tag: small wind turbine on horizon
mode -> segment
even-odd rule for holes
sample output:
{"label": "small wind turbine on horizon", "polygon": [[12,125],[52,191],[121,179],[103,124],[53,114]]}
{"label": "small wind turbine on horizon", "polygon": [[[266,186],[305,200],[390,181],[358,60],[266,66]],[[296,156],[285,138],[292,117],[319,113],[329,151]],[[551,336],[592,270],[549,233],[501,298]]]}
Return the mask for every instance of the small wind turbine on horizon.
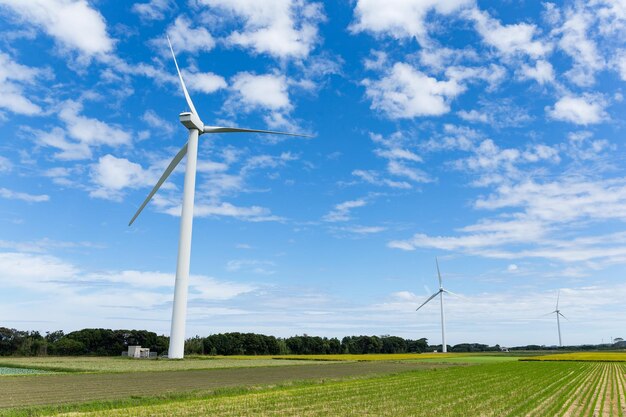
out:
{"label": "small wind turbine on horizon", "polygon": [[567,321],[567,318],[560,312],[559,307],[560,290],[559,290],[557,295],[557,299],[556,306],[555,310],[546,314],[556,314],[557,325],[558,331],[559,343],[559,347],[562,347],[562,341],[560,325],[560,316],[566,319]]}
{"label": "small wind turbine on horizon", "polygon": [[424,306],[438,295],[439,295],[440,299],[441,321],[442,343],[442,352],[445,353],[447,352],[447,347],[445,335],[445,326],[444,303],[443,294],[445,293],[455,295],[454,293],[443,288],[442,279],[439,267],[437,257],[436,262],[438,278],[439,282],[439,290],[432,295],[423,303],[415,310],[418,311]]}
{"label": "small wind turbine on horizon", "polygon": [[170,41],[168,36],[168,42],[186,101],[190,111],[180,113],[179,120],[188,130],[188,140],[175,156],[130,221],[130,227],[154,195],[184,157],[187,154],[184,184],[176,274],[168,358],[181,360],[184,356],[184,350],[190,259],[196,171],[199,135],[219,133],[259,133],[307,137],[307,135],[273,131],[232,127],[211,126],[205,125],[201,120],[190,97],[181,73]]}

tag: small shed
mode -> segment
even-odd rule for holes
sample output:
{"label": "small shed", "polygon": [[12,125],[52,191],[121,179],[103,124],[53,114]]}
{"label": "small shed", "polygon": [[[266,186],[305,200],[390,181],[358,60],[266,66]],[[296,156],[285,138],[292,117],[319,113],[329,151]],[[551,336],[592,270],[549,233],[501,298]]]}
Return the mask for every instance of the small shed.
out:
{"label": "small shed", "polygon": [[140,346],[128,346],[128,357],[133,358],[149,358],[150,356],[150,349],[148,348],[144,348]]}

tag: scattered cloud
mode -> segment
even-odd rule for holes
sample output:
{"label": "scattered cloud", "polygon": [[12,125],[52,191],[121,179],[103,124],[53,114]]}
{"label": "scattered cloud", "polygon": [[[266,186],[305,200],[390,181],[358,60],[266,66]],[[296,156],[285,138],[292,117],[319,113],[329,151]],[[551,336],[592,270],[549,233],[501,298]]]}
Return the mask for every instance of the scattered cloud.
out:
{"label": "scattered cloud", "polygon": [[349,28],[354,32],[371,32],[375,34],[387,35],[397,39],[406,38],[415,38],[421,43],[427,42],[428,26],[425,19],[430,12],[435,12],[442,15],[451,15],[468,6],[473,5],[473,0],[386,0],[358,0],[354,10],[355,20]]}
{"label": "scattered cloud", "polygon": [[555,82],[555,75],[553,67],[548,61],[544,60],[537,60],[534,66],[530,66],[526,64],[522,65],[518,73],[519,77],[523,79],[531,79],[535,80],[538,84],[543,85],[549,84]]}
{"label": "scattered cloud", "polygon": [[412,251],[417,248],[432,248],[450,251],[459,251],[487,257],[508,259],[543,258],[565,262],[585,262],[626,263],[626,233],[618,232],[595,236],[577,237],[567,237],[587,223],[604,224],[615,222],[622,224],[626,219],[626,182],[623,178],[600,181],[584,180],[575,176],[551,182],[522,181],[513,185],[500,185],[494,194],[475,200],[475,208],[492,211],[506,209],[517,211],[503,213],[493,219],[487,218],[474,224],[458,229],[459,236],[431,236],[419,233],[406,240],[396,240],[389,242],[388,247]]}
{"label": "scattered cloud", "polygon": [[275,273],[275,263],[271,261],[258,260],[248,259],[238,259],[234,260],[229,260],[226,265],[226,269],[230,272],[240,272],[257,274],[262,275],[271,275]]}
{"label": "scattered cloud", "polygon": [[136,3],[132,6],[131,10],[135,13],[139,15],[142,20],[150,21],[159,20],[163,20],[170,11],[172,11],[173,7],[171,0],[151,0],[146,3]]}
{"label": "scattered cloud", "polygon": [[190,90],[199,92],[209,94],[227,87],[227,84],[224,78],[216,74],[209,72],[191,72],[183,71],[183,76],[187,86]]}
{"label": "scattered cloud", "polygon": [[214,48],[215,44],[213,37],[207,29],[203,27],[199,27],[193,28],[190,20],[184,16],[179,16],[167,30],[168,35],[175,53],[188,52],[209,51]]}
{"label": "scattered cloud", "polygon": [[608,116],[605,111],[606,104],[604,100],[601,96],[587,94],[579,97],[567,95],[559,99],[555,104],[553,108],[547,107],[546,110],[550,118],[557,120],[564,121],[580,125],[596,124],[606,119]]}
{"label": "scattered cloud", "polygon": [[13,165],[11,161],[7,158],[3,156],[0,156],[0,173],[5,173],[9,172],[13,169]]}
{"label": "scattered cloud", "polygon": [[243,22],[241,30],[234,30],[225,38],[228,44],[250,49],[257,53],[268,54],[282,59],[289,58],[305,59],[319,41],[318,28],[319,23],[325,20],[322,3],[311,2],[304,0],[284,0],[269,2],[261,2],[254,0],[199,0],[199,3],[209,6],[214,10],[223,12],[222,18],[227,19],[236,16],[238,22]]}
{"label": "scattered cloud", "polygon": [[20,200],[31,203],[34,202],[45,202],[50,200],[49,196],[44,194],[42,195],[35,195],[22,192],[18,192],[5,188],[0,188],[0,198],[15,200]]}
{"label": "scattered cloud", "polygon": [[0,52],[0,109],[5,109],[17,114],[32,115],[39,115],[42,111],[40,106],[32,102],[26,95],[24,91],[25,86],[33,85],[37,79],[45,76],[46,72],[40,69],[30,67],[17,63],[6,53]]}
{"label": "scattered cloud", "polygon": [[116,200],[121,198],[123,190],[130,188],[137,188],[151,185],[156,182],[155,176],[148,171],[144,170],[139,164],[130,161],[124,158],[118,158],[112,155],[108,154],[99,158],[97,163],[92,165],[91,170],[91,178],[96,188],[89,193],[93,197]]}
{"label": "scattered cloud", "polygon": [[366,200],[362,199],[358,199],[356,200],[351,200],[335,205],[333,210],[332,210],[323,217],[323,220],[329,222],[340,222],[347,221],[351,219],[350,213],[353,209],[365,206],[367,204]]}
{"label": "scattered cloud", "polygon": [[287,78],[282,75],[268,74],[258,75],[246,72],[240,72],[231,79],[231,87],[236,94],[236,100],[248,111],[259,108],[280,111],[288,110],[292,107],[289,99]]}
{"label": "scattered cloud", "polygon": [[114,40],[108,36],[105,18],[85,0],[68,1],[64,0],[34,0],[26,2],[19,0],[0,0],[0,6],[10,11],[23,23],[34,25],[51,36],[62,46],[79,52],[86,55],[92,55],[108,53],[114,48]]}
{"label": "scattered cloud", "polygon": [[544,57],[551,49],[551,45],[547,43],[537,39],[538,30],[534,24],[522,23],[503,25],[496,19],[490,16],[487,12],[475,8],[468,12],[468,17],[474,21],[476,30],[487,44],[494,47],[497,51],[504,55],[524,54],[534,58]]}
{"label": "scattered cloud", "polygon": [[440,81],[415,69],[409,64],[398,62],[388,71],[387,75],[379,80],[373,80],[367,79],[362,82],[366,88],[366,96],[372,101],[371,108],[382,112],[392,119],[412,118],[423,116],[440,116],[450,111],[450,101],[463,92],[465,88],[455,80]]}
{"label": "scattered cloud", "polygon": [[65,129],[55,127],[48,131],[30,130],[39,145],[56,148],[61,152],[55,154],[55,158],[66,160],[89,159],[92,155],[92,149],[102,146],[117,147],[123,145],[128,145],[132,142],[130,133],[118,126],[109,124],[97,119],[82,115],[83,103],[73,100],[62,102],[58,113],[59,118],[65,125]]}
{"label": "scattered cloud", "polygon": [[558,43],[559,47],[567,54],[571,57],[574,62],[573,66],[565,75],[575,84],[579,86],[589,86],[594,84],[595,80],[595,73],[606,65],[597,48],[595,41],[591,38],[589,33],[594,22],[593,11],[586,10],[584,6],[576,4],[574,7],[567,8],[565,12],[565,19],[561,27],[554,31],[561,36]]}

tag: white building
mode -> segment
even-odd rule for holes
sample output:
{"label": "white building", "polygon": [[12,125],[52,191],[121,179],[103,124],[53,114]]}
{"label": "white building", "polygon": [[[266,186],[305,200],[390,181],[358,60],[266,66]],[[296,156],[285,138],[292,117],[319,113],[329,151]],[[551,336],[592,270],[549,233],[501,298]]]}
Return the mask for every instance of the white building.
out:
{"label": "white building", "polygon": [[150,349],[148,348],[143,348],[140,346],[128,346],[128,357],[133,358],[149,358],[150,356]]}

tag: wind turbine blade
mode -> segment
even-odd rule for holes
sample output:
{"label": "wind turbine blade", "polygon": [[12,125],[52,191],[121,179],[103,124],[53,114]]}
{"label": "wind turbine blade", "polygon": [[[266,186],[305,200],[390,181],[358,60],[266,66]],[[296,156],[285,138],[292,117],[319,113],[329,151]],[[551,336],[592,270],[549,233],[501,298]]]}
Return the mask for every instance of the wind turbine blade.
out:
{"label": "wind turbine blade", "polygon": [[436,256],[436,263],[438,276],[440,287],[441,289],[442,285],[442,280],[438,263],[438,260]]}
{"label": "wind turbine blade", "polygon": [[169,36],[167,36],[167,40],[173,57],[179,78],[184,94],[186,100],[191,112],[197,115],[197,112],[191,99],[185,84],[181,73],[170,41]]}
{"label": "wind turbine blade", "polygon": [[570,320],[566,318],[568,317],[565,317],[562,313],[558,312],[559,315],[569,321]]}
{"label": "wind turbine blade", "polygon": [[305,137],[313,137],[310,135],[302,134],[276,131],[262,130],[257,129],[237,128],[230,127],[212,126],[204,126],[203,133],[236,133],[240,132],[247,133],[259,133],[272,134],[292,136]]}
{"label": "wind turbine blade", "polygon": [[130,221],[128,225],[131,226],[135,220],[154,195],[186,154],[187,152],[187,144],[185,144],[176,155],[172,160],[156,184],[141,205],[135,214]]}
{"label": "wind turbine blade", "polygon": [[558,311],[559,302],[560,294],[560,288],[557,294],[557,298],[556,309]]}
{"label": "wind turbine blade", "polygon": [[416,310],[417,312],[420,309],[439,294],[442,291],[438,291],[427,299],[423,304],[419,306]]}
{"label": "wind turbine blade", "polygon": [[443,289],[443,292],[460,298],[467,299],[467,297],[461,295],[445,289]]}

